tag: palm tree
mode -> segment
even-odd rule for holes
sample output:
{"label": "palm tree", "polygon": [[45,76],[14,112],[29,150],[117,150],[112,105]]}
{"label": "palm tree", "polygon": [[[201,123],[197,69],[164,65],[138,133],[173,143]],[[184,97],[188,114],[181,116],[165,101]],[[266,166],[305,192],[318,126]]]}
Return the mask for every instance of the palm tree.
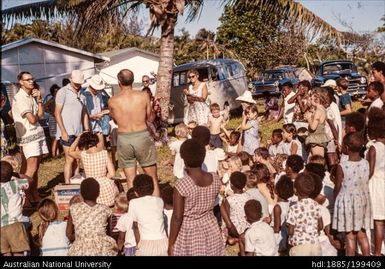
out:
{"label": "palm tree", "polygon": [[[160,27],[161,31],[160,46],[160,61],[157,75],[158,79],[157,86],[157,94],[161,99],[162,116],[163,120],[167,120],[172,77],[173,61],[174,31],[177,21],[178,15],[183,13],[186,9],[189,13],[186,19],[190,21],[197,18],[204,4],[204,0],[46,0],[38,3],[22,5],[12,8],[3,11],[3,20],[21,19],[25,17],[31,18],[32,17],[38,18],[47,17],[64,16],[75,13],[78,17],[76,30],[74,39],[80,36],[84,28],[104,19],[104,17],[115,12],[125,14],[130,10],[138,9],[140,6],[144,6],[149,10],[149,14],[151,21],[150,27],[147,34],[151,34],[155,28]],[[292,0],[221,0],[222,4],[231,5],[241,5],[251,9],[261,9],[265,12],[271,15],[271,20],[278,14],[289,19],[298,19],[302,24],[312,28],[321,35],[328,35],[334,38],[339,38],[338,31],[299,3]]]}

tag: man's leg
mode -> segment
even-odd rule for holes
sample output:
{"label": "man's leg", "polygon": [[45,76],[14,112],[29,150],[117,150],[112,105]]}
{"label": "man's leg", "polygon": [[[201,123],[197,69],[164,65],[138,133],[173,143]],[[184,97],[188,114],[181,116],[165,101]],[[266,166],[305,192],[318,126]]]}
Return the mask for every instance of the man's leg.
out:
{"label": "man's leg", "polygon": [[69,154],[69,147],[65,146],[63,146],[64,151],[65,155],[64,173],[65,184],[66,183],[70,183],[70,179],[73,175],[73,164],[74,160]]}
{"label": "man's leg", "polygon": [[137,168],[136,167],[136,166],[133,167],[123,168],[124,173],[126,177],[128,188],[129,189],[133,187],[133,181],[136,175]]}
{"label": "man's leg", "polygon": [[[38,168],[40,160],[40,156],[32,156],[34,157],[29,157],[26,161],[26,166],[24,174],[32,179],[32,180],[28,189],[26,192],[27,199],[26,204],[33,202],[39,202],[40,198],[37,189],[38,184],[37,179]],[[24,155],[23,153],[23,158],[25,158]]]}
{"label": "man's leg", "polygon": [[154,190],[153,195],[159,197],[160,197],[160,192],[157,173],[157,167],[155,163],[154,165],[146,167],[142,167],[144,173],[152,177],[154,184]]}

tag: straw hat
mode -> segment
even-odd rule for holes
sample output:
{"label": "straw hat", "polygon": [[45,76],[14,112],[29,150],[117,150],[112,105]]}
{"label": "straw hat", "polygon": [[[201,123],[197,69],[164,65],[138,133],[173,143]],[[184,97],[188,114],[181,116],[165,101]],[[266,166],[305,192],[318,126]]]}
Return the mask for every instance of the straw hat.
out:
{"label": "straw hat", "polygon": [[84,73],[80,70],[73,70],[71,73],[71,79],[73,83],[78,84],[83,84],[84,82]]}
{"label": "straw hat", "polygon": [[92,88],[96,90],[101,90],[105,88],[105,83],[101,76],[99,75],[94,75],[89,79],[87,81]]}
{"label": "straw hat", "polygon": [[242,95],[236,98],[237,101],[245,102],[253,104],[256,104],[256,102],[252,97],[252,95],[250,91],[246,90]]}
{"label": "straw hat", "polygon": [[327,80],[323,85],[320,86],[323,87],[327,87],[336,88],[337,86],[336,81],[332,79]]}

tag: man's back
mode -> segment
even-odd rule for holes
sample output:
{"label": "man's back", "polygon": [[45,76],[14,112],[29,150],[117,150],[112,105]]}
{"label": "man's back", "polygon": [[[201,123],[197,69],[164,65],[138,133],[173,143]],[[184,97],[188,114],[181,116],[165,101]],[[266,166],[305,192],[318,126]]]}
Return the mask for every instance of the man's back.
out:
{"label": "man's back", "polygon": [[147,128],[146,121],[147,115],[150,110],[150,100],[148,94],[145,92],[136,91],[132,90],[123,90],[115,96],[110,98],[109,102],[108,102],[110,110],[111,115],[117,124],[119,132],[133,132],[145,130]]}

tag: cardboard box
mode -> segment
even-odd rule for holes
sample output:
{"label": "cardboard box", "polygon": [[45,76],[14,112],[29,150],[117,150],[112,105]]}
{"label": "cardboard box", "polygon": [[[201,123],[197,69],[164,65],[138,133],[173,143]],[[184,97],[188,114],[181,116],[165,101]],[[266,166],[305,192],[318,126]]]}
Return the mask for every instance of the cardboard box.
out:
{"label": "cardboard box", "polygon": [[69,202],[74,195],[80,194],[80,185],[78,184],[63,184],[55,186],[54,191],[55,201],[60,211],[65,211],[69,209]]}

